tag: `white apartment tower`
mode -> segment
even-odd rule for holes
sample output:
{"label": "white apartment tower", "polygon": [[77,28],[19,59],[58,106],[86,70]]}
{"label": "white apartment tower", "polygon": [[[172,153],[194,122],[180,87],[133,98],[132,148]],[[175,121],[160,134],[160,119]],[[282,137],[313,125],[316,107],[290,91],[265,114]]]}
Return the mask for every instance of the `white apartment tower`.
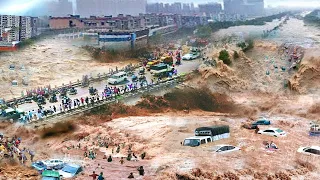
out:
{"label": "white apartment tower", "polygon": [[26,16],[3,15],[0,15],[0,41],[9,42],[16,41],[20,41],[28,39],[37,35],[37,29],[36,24],[37,18],[30,17]]}

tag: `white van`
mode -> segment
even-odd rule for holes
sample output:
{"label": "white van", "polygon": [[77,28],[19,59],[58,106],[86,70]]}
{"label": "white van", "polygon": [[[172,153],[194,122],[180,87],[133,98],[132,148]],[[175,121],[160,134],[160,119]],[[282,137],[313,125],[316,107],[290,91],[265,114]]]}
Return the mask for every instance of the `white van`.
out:
{"label": "white van", "polygon": [[183,143],[183,146],[189,146],[193,147],[203,145],[201,144],[206,144],[212,142],[213,140],[211,136],[193,136],[195,137],[190,137],[185,139]]}
{"label": "white van", "polygon": [[114,85],[127,80],[128,78],[126,73],[124,72],[121,72],[117,73],[113,75],[108,79],[108,83],[110,84],[114,84]]}

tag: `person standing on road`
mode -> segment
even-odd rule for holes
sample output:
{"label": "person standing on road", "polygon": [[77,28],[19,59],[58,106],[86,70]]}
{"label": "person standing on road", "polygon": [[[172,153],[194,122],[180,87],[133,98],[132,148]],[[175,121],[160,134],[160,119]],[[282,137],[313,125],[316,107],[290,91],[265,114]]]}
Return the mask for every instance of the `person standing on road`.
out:
{"label": "person standing on road", "polygon": [[88,107],[89,102],[89,98],[87,96],[85,100],[85,101]]}
{"label": "person standing on road", "polygon": [[54,113],[56,113],[56,109],[55,105],[53,105],[53,109]]}
{"label": "person standing on road", "polygon": [[33,120],[32,119],[32,113],[33,112],[29,111],[28,116],[29,121]]}
{"label": "person standing on road", "polygon": [[81,99],[80,98],[82,106],[84,105],[84,98],[82,96]]}

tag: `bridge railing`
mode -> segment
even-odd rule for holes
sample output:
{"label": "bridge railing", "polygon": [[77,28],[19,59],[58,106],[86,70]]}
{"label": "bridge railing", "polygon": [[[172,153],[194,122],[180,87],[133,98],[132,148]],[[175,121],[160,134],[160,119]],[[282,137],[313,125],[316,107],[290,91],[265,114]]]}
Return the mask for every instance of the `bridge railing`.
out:
{"label": "bridge railing", "polygon": [[62,112],[55,113],[51,115],[47,115],[47,116],[35,121],[30,122],[29,124],[32,124],[39,121],[49,121],[56,118],[62,118],[78,114],[92,109],[103,105],[109,104],[116,103],[123,100],[141,95],[145,93],[149,93],[153,91],[158,91],[165,88],[166,87],[174,86],[179,84],[189,78],[186,78],[192,74],[190,73],[186,74],[183,74],[170,78],[160,81],[155,84],[140,87],[134,90],[123,93],[120,95],[116,95],[114,94],[110,97],[105,98],[103,99],[99,99],[99,101],[94,101],[94,103],[90,103],[83,105],[78,106],[66,111]]}

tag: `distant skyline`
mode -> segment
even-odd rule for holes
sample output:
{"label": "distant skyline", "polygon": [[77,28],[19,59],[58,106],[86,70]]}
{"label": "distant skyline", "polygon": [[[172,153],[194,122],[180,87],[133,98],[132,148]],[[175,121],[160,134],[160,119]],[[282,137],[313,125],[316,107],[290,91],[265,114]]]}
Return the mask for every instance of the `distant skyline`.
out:
{"label": "distant skyline", "polygon": [[[320,7],[320,0],[265,0],[265,7],[271,6],[274,7],[280,6],[295,7]],[[223,0],[148,0],[148,3],[157,3],[155,2],[170,3],[178,2],[185,3],[194,3],[195,5],[203,3],[206,3],[215,2],[223,4]]]}
{"label": "distant skyline", "polygon": [[[53,1],[58,1],[56,0],[0,0],[0,14],[24,15],[33,15],[31,16],[45,15],[48,11],[48,3],[46,2]],[[265,8],[270,6],[274,7],[281,6],[291,7],[314,8],[320,8],[320,0],[265,0]],[[223,0],[147,0],[148,3],[153,3],[157,2],[168,3],[180,2],[183,3],[194,3],[196,7],[198,4],[210,2],[217,2],[223,4]],[[75,0],[67,0],[73,3],[73,12],[76,8]],[[128,10],[117,7],[117,11],[121,12],[124,11],[126,12]],[[126,1],[124,0],[113,0],[116,1]],[[88,3],[93,0],[87,0]],[[69,13],[72,14],[72,12]],[[126,0],[129,1],[131,0]]]}

